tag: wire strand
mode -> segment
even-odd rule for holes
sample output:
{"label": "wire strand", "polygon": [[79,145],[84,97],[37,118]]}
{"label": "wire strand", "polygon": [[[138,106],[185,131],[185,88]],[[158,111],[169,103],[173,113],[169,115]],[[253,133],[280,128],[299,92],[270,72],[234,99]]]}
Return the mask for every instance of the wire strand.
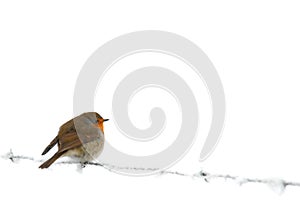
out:
{"label": "wire strand", "polygon": [[[264,184],[270,186],[274,188],[275,186],[277,194],[282,194],[285,190],[287,186],[300,187],[300,182],[287,181],[280,179],[269,179],[247,178],[242,178],[238,176],[235,176],[227,174],[213,174],[202,170],[198,172],[193,174],[189,174],[184,172],[164,170],[159,170],[158,168],[154,168],[148,167],[150,168],[138,167],[127,167],[117,166],[105,163],[91,162],[87,162],[83,164],[79,162],[73,161],[60,161],[53,164],[74,164],[81,165],[82,168],[88,165],[93,166],[97,166],[102,167],[109,171],[118,170],[122,170],[145,171],[149,172],[150,171],[159,171],[155,174],[160,175],[164,175],[168,174],[177,176],[195,178],[201,179],[208,183],[212,180],[215,179],[231,180],[234,181],[240,185],[243,185],[249,183],[253,183]],[[3,155],[2,158],[10,160],[11,162],[15,162],[19,160],[28,160],[41,163],[44,160],[37,160],[32,157],[20,155],[15,155],[11,149],[7,154]]]}

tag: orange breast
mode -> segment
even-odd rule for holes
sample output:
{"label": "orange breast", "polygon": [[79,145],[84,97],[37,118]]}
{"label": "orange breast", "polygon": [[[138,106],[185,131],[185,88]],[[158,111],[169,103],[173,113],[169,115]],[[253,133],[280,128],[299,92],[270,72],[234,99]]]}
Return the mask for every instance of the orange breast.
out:
{"label": "orange breast", "polygon": [[99,121],[98,124],[98,126],[102,131],[104,133],[103,121]]}

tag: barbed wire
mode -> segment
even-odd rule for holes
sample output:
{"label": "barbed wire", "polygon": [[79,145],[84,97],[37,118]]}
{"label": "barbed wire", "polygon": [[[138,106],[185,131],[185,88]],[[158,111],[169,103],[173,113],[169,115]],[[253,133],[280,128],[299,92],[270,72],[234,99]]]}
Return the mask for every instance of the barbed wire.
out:
{"label": "barbed wire", "polygon": [[[211,173],[201,170],[199,172],[192,174],[177,171],[161,170],[158,168],[154,168],[148,167],[150,168],[140,167],[127,167],[117,166],[105,163],[91,162],[87,162],[83,164],[79,162],[73,161],[61,161],[53,164],[74,164],[79,165],[83,168],[89,165],[92,166],[97,166],[102,167],[108,171],[119,170],[126,170],[143,171],[147,172],[156,171],[158,175],[168,175],[166,174],[184,177],[195,178],[201,179],[207,183],[208,183],[212,180],[216,179],[231,180],[235,182],[241,186],[248,183],[255,183],[268,185],[270,187],[278,194],[282,194],[288,186],[295,187],[300,187],[300,182],[286,181],[282,179],[270,179],[248,178],[243,178],[239,176],[235,176],[227,174],[215,174]],[[15,155],[11,149],[8,153],[2,156],[3,159],[7,159],[12,162],[16,162],[20,160],[28,160],[41,163],[44,160],[37,160],[32,157],[20,155]]]}

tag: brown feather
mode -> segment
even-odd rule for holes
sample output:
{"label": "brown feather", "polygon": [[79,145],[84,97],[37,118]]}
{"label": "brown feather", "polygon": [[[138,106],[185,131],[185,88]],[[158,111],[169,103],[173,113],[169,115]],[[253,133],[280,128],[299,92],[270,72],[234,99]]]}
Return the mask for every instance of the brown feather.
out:
{"label": "brown feather", "polygon": [[41,165],[38,167],[42,169],[47,168],[57,160],[63,153],[64,152],[58,152],[56,153],[49,159]]}
{"label": "brown feather", "polygon": [[55,143],[58,143],[58,136],[56,136],[45,149],[42,154],[43,155],[44,155],[57,144]]}

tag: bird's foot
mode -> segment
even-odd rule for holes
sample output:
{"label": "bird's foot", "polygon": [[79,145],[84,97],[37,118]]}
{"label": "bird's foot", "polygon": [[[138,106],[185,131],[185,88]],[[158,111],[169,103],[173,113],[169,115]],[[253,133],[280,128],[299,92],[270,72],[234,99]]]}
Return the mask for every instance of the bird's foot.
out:
{"label": "bird's foot", "polygon": [[86,160],[85,162],[81,162],[81,168],[85,168],[88,163]]}

